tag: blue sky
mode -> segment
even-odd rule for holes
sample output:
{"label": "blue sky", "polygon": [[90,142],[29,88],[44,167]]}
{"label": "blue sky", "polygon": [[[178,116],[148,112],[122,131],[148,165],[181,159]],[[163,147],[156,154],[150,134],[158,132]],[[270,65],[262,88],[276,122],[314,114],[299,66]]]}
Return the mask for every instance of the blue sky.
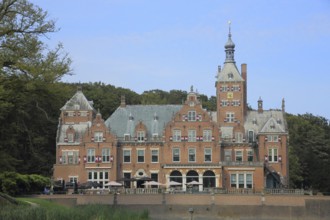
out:
{"label": "blue sky", "polygon": [[92,1],[76,0],[31,0],[49,13],[49,18],[56,20],[60,31],[49,35],[45,42],[53,48],[60,41],[73,60],[73,76],[67,76],[62,79],[66,82],[102,82],[119,87],[128,88],[140,94],[144,91],[155,89],[167,91],[174,89],[189,91],[191,84],[202,94],[215,96],[215,77],[218,65],[223,65],[225,58],[224,47],[228,34],[228,20],[231,21],[232,38],[236,46],[235,58],[238,68],[243,63],[247,63],[248,73],[248,103],[255,109],[260,96],[263,100],[265,109],[280,108],[282,98],[286,99],[286,111],[293,114],[310,113],[330,119],[330,1],[326,0],[179,0],[98,0]]}

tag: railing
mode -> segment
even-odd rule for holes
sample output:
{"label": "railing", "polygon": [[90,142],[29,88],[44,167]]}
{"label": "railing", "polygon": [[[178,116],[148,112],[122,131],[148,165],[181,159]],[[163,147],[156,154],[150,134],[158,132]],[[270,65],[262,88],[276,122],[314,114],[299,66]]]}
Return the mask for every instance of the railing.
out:
{"label": "railing", "polygon": [[275,195],[278,194],[284,195],[282,194],[299,195],[312,195],[312,191],[311,190],[297,189],[266,189],[264,190],[265,194],[271,194]]}
{"label": "railing", "polygon": [[133,189],[129,188],[125,188],[127,189],[124,189],[124,193],[129,194],[158,194],[162,192],[162,189],[156,188],[137,188]]}
{"label": "railing", "polygon": [[230,189],[218,188],[214,188],[213,191],[216,194],[255,194],[258,193],[253,190],[255,189]]}
{"label": "railing", "polygon": [[262,162],[246,161],[223,161],[219,163],[220,165],[225,166],[264,166],[264,163]]}
{"label": "railing", "polygon": [[262,191],[255,191],[255,189],[247,188],[249,189],[243,188],[245,189],[239,188],[241,189],[231,188],[228,189],[224,188],[211,188],[213,187],[208,188],[204,187],[203,191],[193,190],[188,189],[184,191],[180,188],[175,189],[173,188],[166,189],[158,188],[125,188],[95,189],[85,190],[85,194],[108,194],[108,193],[112,194],[116,193],[125,194],[159,194],[165,192],[173,194],[178,193],[203,193],[226,194],[260,194],[265,193],[263,194],[280,195],[312,195],[312,190],[294,189],[279,188],[275,189],[265,189]]}

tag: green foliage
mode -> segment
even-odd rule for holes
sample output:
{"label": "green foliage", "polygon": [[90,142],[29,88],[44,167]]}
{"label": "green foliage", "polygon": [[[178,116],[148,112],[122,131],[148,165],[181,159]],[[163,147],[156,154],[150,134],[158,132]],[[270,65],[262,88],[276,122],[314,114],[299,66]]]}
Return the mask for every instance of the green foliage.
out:
{"label": "green foliage", "polygon": [[290,176],[291,180],[290,183],[291,186],[316,189],[327,192],[330,192],[330,177],[326,168],[330,166],[330,128],[329,121],[322,117],[314,116],[311,114],[306,114],[302,115],[287,115],[287,120],[290,137],[290,152],[289,156],[290,160]]}
{"label": "green foliage", "polygon": [[4,172],[0,174],[0,191],[2,192],[13,196],[18,195],[22,195],[34,193],[41,193],[43,190],[45,186],[49,186],[50,184],[50,180],[49,178],[34,174],[30,175],[25,175],[13,172]]}

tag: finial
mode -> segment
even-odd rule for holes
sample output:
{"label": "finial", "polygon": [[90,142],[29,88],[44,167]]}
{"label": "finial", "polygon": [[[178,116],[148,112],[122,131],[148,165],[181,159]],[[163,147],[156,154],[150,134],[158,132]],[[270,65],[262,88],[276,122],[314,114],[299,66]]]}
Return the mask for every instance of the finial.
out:
{"label": "finial", "polygon": [[231,35],[231,21],[229,19],[228,23],[229,27],[229,35]]}

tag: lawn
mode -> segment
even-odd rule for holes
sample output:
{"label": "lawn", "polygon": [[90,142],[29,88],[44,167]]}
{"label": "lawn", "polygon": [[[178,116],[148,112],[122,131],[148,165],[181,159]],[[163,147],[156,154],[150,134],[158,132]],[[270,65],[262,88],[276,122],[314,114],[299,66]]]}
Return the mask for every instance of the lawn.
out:
{"label": "lawn", "polygon": [[68,219],[69,220],[91,220],[89,219],[98,220],[104,220],[108,219],[115,220],[148,220],[148,211],[142,211],[138,213],[126,210],[114,208],[110,206],[104,205],[92,205],[78,206],[71,208],[43,199],[37,198],[17,198],[19,205],[12,205],[14,204],[5,205],[0,207],[0,219],[13,220],[26,220],[30,219],[37,220],[57,220],[59,219],[64,220]]}

